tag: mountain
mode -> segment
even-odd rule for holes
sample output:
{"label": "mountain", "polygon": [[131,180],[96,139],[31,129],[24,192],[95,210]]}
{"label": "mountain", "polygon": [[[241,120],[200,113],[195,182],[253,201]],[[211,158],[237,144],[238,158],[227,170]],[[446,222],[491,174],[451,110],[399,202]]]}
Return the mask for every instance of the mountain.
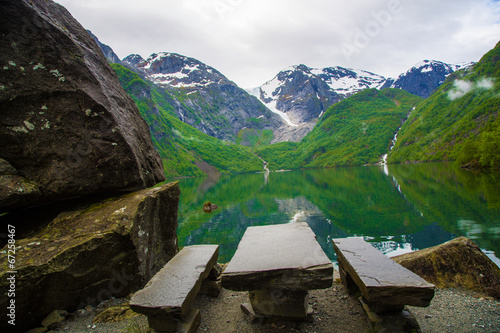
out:
{"label": "mountain", "polygon": [[248,145],[263,137],[267,137],[270,133],[283,125],[281,118],[269,110],[257,99],[246,92],[215,69],[195,59],[174,53],[155,53],[144,59],[138,55],[130,55],[122,60],[123,64],[138,73],[145,79],[168,92],[173,99],[174,112],[180,120],[215,138],[233,143],[237,142]]}
{"label": "mountain", "polygon": [[500,121],[498,117],[500,106],[500,43],[493,49],[483,56],[479,62],[472,66],[451,74],[444,83],[428,98],[419,105],[411,114],[398,134],[398,139],[394,148],[387,158],[389,163],[399,163],[411,161],[423,161],[456,160],[460,164],[466,164],[470,167],[500,167]]}
{"label": "mountain", "polygon": [[90,30],[86,30],[95,41],[99,47],[109,63],[116,63],[121,64],[122,62],[113,50],[112,48],[107,45],[102,43],[98,38],[98,37],[93,34]]}
{"label": "mountain", "polygon": [[363,90],[331,106],[319,120],[313,130],[299,142],[282,142],[257,149],[257,154],[265,160],[270,170],[362,165],[378,163],[384,154],[389,151],[393,137],[408,114],[422,99],[419,97],[399,89],[388,89],[380,90],[373,88]]}
{"label": "mountain", "polygon": [[406,72],[401,74],[397,79],[388,79],[382,88],[398,88],[421,97],[426,98],[430,96],[432,92],[440,86],[450,74],[458,70],[472,66],[474,63],[465,63],[456,65],[452,64],[447,64],[443,62],[434,60],[425,60],[415,65]]}
{"label": "mountain", "polygon": [[131,97],[137,105],[142,116],[149,126],[153,143],[163,161],[166,177],[195,176],[211,175],[212,177],[227,173],[257,172],[263,169],[262,161],[247,147],[222,141],[203,133],[178,119],[174,108],[175,98],[169,92],[147,80],[141,78],[138,74],[119,64],[111,64],[116,72],[122,86]]}
{"label": "mountain", "polygon": [[381,86],[386,81],[384,77],[365,71],[358,71],[341,67],[312,68],[302,64],[293,66],[281,71],[271,80],[256,88],[247,90],[252,94],[260,99],[269,109],[278,114],[285,120],[288,126],[275,133],[275,138],[272,142],[291,141],[300,141],[313,127],[319,117],[331,106],[344,98],[362,90]]}
{"label": "mountain", "polygon": [[314,126],[317,120],[327,108],[343,99],[363,90],[370,89],[398,88],[421,97],[427,98],[452,72],[471,65],[470,64],[452,65],[437,61],[425,60],[393,80],[371,72],[341,67],[311,68],[303,64],[287,68],[279,72],[272,80],[268,81],[261,86],[247,91],[260,99],[269,109],[278,114],[284,119],[288,126],[276,131],[273,142],[288,141],[300,141]]}

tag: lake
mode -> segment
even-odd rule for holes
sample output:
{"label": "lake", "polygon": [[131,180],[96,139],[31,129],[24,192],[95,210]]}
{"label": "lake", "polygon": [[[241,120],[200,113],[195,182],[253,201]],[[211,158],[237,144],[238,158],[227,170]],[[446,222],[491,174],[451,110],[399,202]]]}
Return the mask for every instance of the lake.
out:
{"label": "lake", "polygon": [[[218,179],[204,178],[179,179],[181,194],[178,216],[178,228],[179,246],[199,244],[220,244],[219,262],[227,262],[231,259],[246,228],[250,226],[299,222],[307,222],[316,235],[319,243],[332,261],[337,261],[330,239],[346,237],[362,237],[387,255],[391,256],[437,245],[462,235],[474,240],[490,258],[500,265],[500,211],[500,173],[474,174],[460,169],[451,163],[428,163],[424,164],[373,166],[306,170],[222,176]],[[208,214],[203,211],[203,204],[208,201],[217,205],[218,209]]]}

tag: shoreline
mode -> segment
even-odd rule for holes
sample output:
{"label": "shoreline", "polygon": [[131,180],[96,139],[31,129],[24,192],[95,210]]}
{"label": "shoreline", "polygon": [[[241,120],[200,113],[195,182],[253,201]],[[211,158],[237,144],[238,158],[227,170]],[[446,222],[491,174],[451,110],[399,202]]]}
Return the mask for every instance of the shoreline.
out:
{"label": "shoreline", "polygon": [[[313,310],[313,322],[301,322],[278,320],[263,324],[257,323],[252,324],[240,309],[240,304],[248,301],[248,292],[236,292],[222,288],[219,298],[198,295],[194,307],[200,309],[201,315],[201,322],[197,332],[250,332],[254,333],[269,332],[314,332],[318,333],[335,332],[356,333],[369,332],[369,328],[365,314],[360,303],[356,297],[348,294],[338,278],[338,271],[334,271],[334,282],[331,288],[310,291],[309,303]],[[430,306],[425,308],[407,307],[417,320],[423,333],[444,332],[476,332],[491,333],[500,331],[500,301],[470,291],[459,289],[437,289]],[[80,315],[75,315],[73,320],[65,320],[58,329],[52,332],[86,332],[103,333],[126,332],[142,333],[147,325],[147,317],[140,315],[134,318],[112,323],[91,323],[100,310],[94,309]],[[117,299],[108,303],[121,303],[125,299]]]}

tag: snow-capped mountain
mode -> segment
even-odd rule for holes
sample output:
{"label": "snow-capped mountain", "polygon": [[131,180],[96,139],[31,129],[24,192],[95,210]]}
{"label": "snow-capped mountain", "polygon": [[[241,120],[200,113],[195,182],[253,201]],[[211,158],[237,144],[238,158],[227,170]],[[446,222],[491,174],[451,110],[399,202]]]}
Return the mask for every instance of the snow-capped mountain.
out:
{"label": "snow-capped mountain", "polygon": [[191,88],[207,86],[213,84],[235,84],[229,80],[217,70],[195,59],[174,53],[166,52],[152,53],[145,61],[140,55],[134,54],[130,55],[122,60],[146,75],[146,78],[157,85],[164,87],[187,88]]}
{"label": "snow-capped mountain", "polygon": [[[341,67],[312,68],[302,64],[296,66],[292,66],[281,71],[271,80],[259,87],[246,90],[260,99],[270,109],[281,116],[291,128],[286,131],[286,135],[276,140],[285,140],[298,141],[307,134],[317,120],[327,108],[344,98],[362,90],[370,88],[379,88],[387,81],[384,77],[367,71],[350,69]],[[291,135],[290,131],[295,133]]]}
{"label": "snow-capped mountain", "polygon": [[146,60],[139,55],[133,54],[122,59],[123,65],[133,70],[154,84],[164,89],[175,101],[174,105],[175,111],[180,120],[214,137],[231,142],[236,142],[237,138],[241,131],[249,130],[260,131],[265,129],[274,130],[284,125],[281,118],[269,110],[258,100],[239,87],[214,68],[207,65],[198,60],[175,53],[165,52],[151,54]]}
{"label": "snow-capped mountain", "polygon": [[398,88],[419,96],[426,98],[445,81],[446,77],[455,71],[473,65],[469,63],[456,65],[435,61],[423,60],[395,79],[388,79],[381,75],[366,71],[341,67],[311,68],[305,65],[291,66],[281,71],[271,80],[259,87],[246,90],[257,97],[271,110],[281,116],[290,127],[282,131],[284,136],[276,138],[277,141],[286,140],[298,141],[303,137],[327,108],[344,98],[366,89]]}
{"label": "snow-capped mountain", "polygon": [[266,106],[274,112],[280,115],[290,126],[294,127],[301,123],[307,122],[319,116],[328,107],[340,99],[338,95],[330,88],[326,82],[310,71],[314,70],[304,65],[298,65],[286,69],[278,73],[274,78],[258,88],[248,91],[253,94],[266,104]]}
{"label": "snow-capped mountain", "polygon": [[[423,60],[395,79],[362,70],[340,67],[312,68],[302,64],[289,67],[279,72],[276,76],[259,87],[244,91],[217,70],[193,58],[170,52],[152,53],[146,60],[136,53],[122,59],[122,64],[162,88],[171,95],[176,113],[181,120],[216,138],[234,142],[241,131],[271,129],[274,133],[273,142],[290,141],[299,141],[312,130],[318,119],[333,104],[349,96],[366,89],[399,88],[416,95],[426,98],[445,81],[446,77],[457,70],[469,67],[474,63],[454,65],[432,60]],[[112,49],[94,37],[110,62],[119,62]]]}
{"label": "snow-capped mountain", "polygon": [[358,70],[345,68],[338,66],[333,67],[328,67],[320,69],[312,69],[312,74],[316,75],[326,82],[330,88],[338,94],[346,97],[362,90],[373,88],[379,88],[384,84],[386,79],[382,76],[377,74],[362,70]]}
{"label": "snow-capped mountain", "polygon": [[398,88],[419,96],[425,98],[429,97],[433,91],[441,85],[450,74],[458,70],[470,67],[474,64],[472,62],[460,64],[448,64],[440,61],[432,60],[425,60],[415,65],[406,72],[401,74],[397,79],[388,79],[382,88]]}

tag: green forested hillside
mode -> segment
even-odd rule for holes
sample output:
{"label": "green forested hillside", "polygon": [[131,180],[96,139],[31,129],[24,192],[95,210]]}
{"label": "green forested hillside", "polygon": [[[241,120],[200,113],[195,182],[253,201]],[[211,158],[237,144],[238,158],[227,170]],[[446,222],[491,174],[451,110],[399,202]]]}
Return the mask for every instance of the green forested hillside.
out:
{"label": "green forested hillside", "polygon": [[270,170],[361,165],[376,163],[388,152],[392,138],[407,115],[422,99],[419,97],[397,89],[385,89],[381,91],[374,89],[369,89],[358,93],[330,107],[320,119],[313,130],[300,143],[284,142],[264,147],[257,150],[258,155],[268,162]]}
{"label": "green forested hillside", "polygon": [[388,163],[399,163],[409,161],[422,161],[455,160],[461,165],[466,165],[472,167],[487,167],[500,168],[500,122],[498,115],[500,108],[500,42],[496,47],[485,55],[473,68],[450,75],[444,84],[414,110],[399,132],[397,143],[388,158]]}
{"label": "green forested hillside", "polygon": [[143,117],[149,126],[153,142],[163,161],[166,177],[191,176],[200,176],[210,173],[218,172],[223,173],[240,173],[263,170],[262,160],[253,154],[250,148],[222,141],[207,135],[179,120],[176,116],[174,110],[174,99],[165,91],[151,83],[144,80],[134,72],[118,64],[112,64],[113,69],[117,72],[121,84],[137,105]]}

